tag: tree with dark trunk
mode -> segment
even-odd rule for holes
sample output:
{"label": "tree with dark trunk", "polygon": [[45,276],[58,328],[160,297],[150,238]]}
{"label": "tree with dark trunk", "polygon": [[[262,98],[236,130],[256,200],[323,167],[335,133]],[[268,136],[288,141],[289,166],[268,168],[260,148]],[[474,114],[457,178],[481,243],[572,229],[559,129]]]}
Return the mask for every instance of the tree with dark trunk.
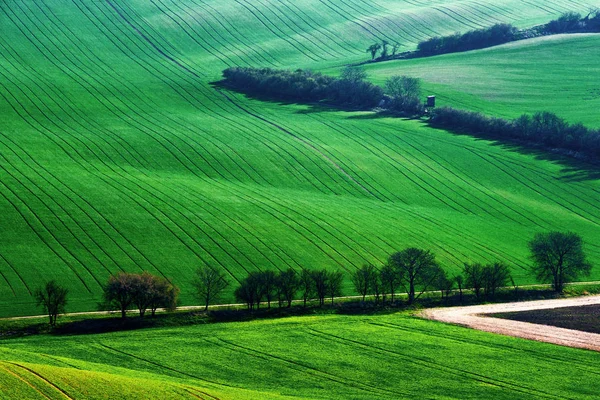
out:
{"label": "tree with dark trunk", "polygon": [[326,290],[327,294],[331,299],[331,305],[333,306],[334,302],[334,298],[342,296],[342,285],[344,276],[343,272],[339,271],[332,271],[328,273],[327,285]]}
{"label": "tree with dark trunk", "polygon": [[352,282],[357,293],[362,296],[362,301],[364,302],[366,296],[372,288],[372,282],[377,272],[373,265],[367,264],[369,265],[364,265],[360,268],[354,271],[351,278]]}
{"label": "tree with dark trunk", "polygon": [[388,263],[397,270],[401,283],[405,288],[408,294],[408,304],[412,304],[430,287],[435,283],[439,272],[439,265],[435,259],[435,255],[431,251],[415,248],[408,248],[390,256]]}
{"label": "tree with dark trunk", "polygon": [[507,286],[511,279],[510,269],[506,264],[499,262],[494,262],[496,263],[486,265],[483,272],[484,274],[484,292],[487,298],[488,297],[494,298],[497,289],[502,287]]}
{"label": "tree with dark trunk", "polygon": [[313,280],[313,287],[316,295],[319,300],[319,305],[322,306],[324,305],[324,300],[327,295],[327,291],[329,283],[329,273],[325,268],[320,270],[311,271],[311,275]]}
{"label": "tree with dark trunk", "polygon": [[104,306],[108,307],[110,309],[116,309],[120,310],[122,319],[126,319],[126,313],[129,307],[134,302],[134,288],[138,279],[138,275],[130,273],[120,272],[115,275],[111,275],[108,280],[108,283],[104,286],[103,291]]}
{"label": "tree with dark trunk", "polygon": [[36,300],[36,304],[43,307],[48,315],[49,319],[49,326],[56,326],[57,315],[64,313],[67,302],[68,289],[61,286],[54,280],[52,280],[47,282],[44,286],[36,289],[33,294]]}
{"label": "tree with dark trunk", "polygon": [[378,51],[381,49],[381,45],[377,43],[376,43],[367,48],[367,50],[366,51],[371,53],[372,59],[373,60],[374,60],[376,56]]}
{"label": "tree with dark trunk", "polygon": [[132,277],[132,294],[133,298],[132,303],[135,305],[139,312],[140,317],[143,318],[147,309],[152,301],[152,299],[154,288],[153,275],[145,271],[141,274],[134,274]]}
{"label": "tree with dark trunk", "polygon": [[460,275],[455,276],[454,279],[458,287],[459,291],[459,300],[461,304],[463,301],[463,290],[464,278],[463,276],[459,274]]}
{"label": "tree with dark trunk", "polygon": [[210,304],[218,300],[224,291],[229,285],[229,283],[225,275],[215,268],[206,265],[196,270],[195,277],[192,283],[196,291],[196,295],[205,307],[204,311],[207,311]]}
{"label": "tree with dark trunk", "polygon": [[269,310],[271,306],[271,302],[274,298],[277,292],[277,276],[275,272],[271,270],[265,270],[258,273],[261,287],[262,285],[262,292],[267,301]]}
{"label": "tree with dark trunk", "polygon": [[533,262],[531,270],[540,282],[551,282],[554,290],[559,293],[562,293],[565,284],[575,279],[581,275],[589,275],[591,269],[591,265],[587,260],[583,248],[583,240],[578,234],[571,232],[566,233],[553,231],[546,233],[538,233],[534,237],[528,244]]}
{"label": "tree with dark trunk", "polygon": [[314,283],[312,273],[309,269],[303,269],[300,275],[299,280],[299,289],[302,294],[303,304],[304,308],[306,308],[308,300],[313,296],[314,292]]}
{"label": "tree with dark trunk", "polygon": [[475,294],[477,299],[479,299],[481,292],[481,290],[484,286],[484,267],[482,264],[478,263],[469,264],[465,263],[463,268],[463,272],[465,279],[465,286],[472,289]]}
{"label": "tree with dark trunk", "polygon": [[292,267],[288,269],[280,272],[277,277],[277,289],[278,295],[282,302],[284,299],[287,304],[287,308],[290,308],[293,300],[300,286],[300,280],[297,273]]}
{"label": "tree with dark trunk", "polygon": [[388,263],[382,267],[380,271],[380,279],[382,284],[385,288],[385,292],[390,294],[392,304],[394,301],[394,297],[397,289],[400,284],[399,277],[398,273],[393,265]]}
{"label": "tree with dark trunk", "polygon": [[177,306],[180,289],[166,279],[162,277],[152,275],[152,282],[150,298],[148,307],[151,311],[151,316],[154,317],[157,309],[159,308],[163,308],[168,311],[174,311]]}

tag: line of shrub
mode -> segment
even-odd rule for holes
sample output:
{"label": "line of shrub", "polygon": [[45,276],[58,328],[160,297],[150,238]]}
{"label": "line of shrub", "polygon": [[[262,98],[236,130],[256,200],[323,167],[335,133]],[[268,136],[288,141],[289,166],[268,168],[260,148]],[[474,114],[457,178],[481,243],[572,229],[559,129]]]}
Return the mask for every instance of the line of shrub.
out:
{"label": "line of shrub", "polygon": [[376,107],[383,97],[383,90],[378,86],[370,83],[358,76],[351,74],[337,78],[306,70],[298,69],[293,71],[268,68],[232,67],[223,71],[223,76],[226,84],[251,95],[267,96],[281,100],[288,100],[304,102],[323,102],[331,105],[364,109]]}
{"label": "line of shrub", "polygon": [[519,32],[517,28],[509,24],[496,24],[491,27],[469,31],[463,34],[457,33],[447,36],[437,36],[421,42],[417,45],[417,52],[414,56],[430,56],[449,53],[466,51],[495,46],[516,40]]}
{"label": "line of shrub", "polygon": [[459,110],[449,107],[441,107],[433,111],[432,116],[429,122],[432,126],[484,138],[517,140],[551,149],[562,150],[572,156],[585,156],[592,159],[600,159],[600,130],[591,130],[580,123],[576,124],[570,124],[563,119],[550,112],[540,112],[530,115],[525,114],[513,120],[485,116],[481,113],[463,110]]}

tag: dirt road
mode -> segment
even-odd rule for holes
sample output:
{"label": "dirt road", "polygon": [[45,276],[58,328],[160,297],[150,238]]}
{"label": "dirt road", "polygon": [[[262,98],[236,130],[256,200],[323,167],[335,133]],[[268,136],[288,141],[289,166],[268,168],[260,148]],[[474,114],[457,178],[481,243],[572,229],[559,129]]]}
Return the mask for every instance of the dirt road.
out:
{"label": "dirt road", "polygon": [[544,325],[489,317],[485,314],[570,307],[596,304],[600,304],[600,295],[574,298],[495,304],[431,309],[423,310],[422,315],[426,318],[456,324],[484,331],[534,340],[578,348],[600,351],[600,334],[591,333]]}

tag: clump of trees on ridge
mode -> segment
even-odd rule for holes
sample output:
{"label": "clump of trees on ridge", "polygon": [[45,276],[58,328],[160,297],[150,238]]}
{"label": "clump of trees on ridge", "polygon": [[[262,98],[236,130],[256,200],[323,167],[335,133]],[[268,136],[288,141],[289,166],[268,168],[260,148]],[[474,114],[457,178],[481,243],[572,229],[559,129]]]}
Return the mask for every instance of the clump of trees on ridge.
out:
{"label": "clump of trees on ridge", "polygon": [[[501,262],[487,263],[465,263],[460,274],[451,278],[435,259],[435,255],[429,250],[410,247],[390,255],[386,263],[380,267],[368,264],[353,271],[349,277],[356,292],[365,302],[366,296],[373,296],[376,304],[389,302],[395,304],[395,297],[400,289],[407,295],[407,304],[414,304],[424,293],[439,290],[442,295],[442,300],[457,288],[462,303],[464,290],[471,290],[477,298],[493,299],[498,289],[505,287],[510,283],[516,288],[508,266]],[[245,303],[249,311],[257,310],[266,302],[268,310],[275,300],[279,307],[290,308],[294,300],[300,299],[305,309],[309,300],[316,299],[321,308],[329,298],[333,306],[335,298],[343,295],[344,273],[338,270],[316,269],[303,269],[299,272],[290,268],[282,271],[267,270],[250,272],[239,283],[234,292],[236,300]],[[549,282],[555,292],[562,293],[565,284],[590,273],[592,267],[585,256],[582,238],[574,232],[554,232],[537,233],[528,243],[532,263],[530,270],[540,282]],[[123,320],[129,308],[136,306],[142,319],[147,309],[151,310],[153,317],[157,308],[164,308],[169,312],[176,308],[180,289],[164,278],[145,273],[120,273],[110,276],[104,290],[102,307],[120,311]],[[206,311],[209,305],[219,300],[229,283],[224,274],[208,265],[197,270],[192,284]],[[35,290],[33,294],[38,304],[48,313],[50,326],[56,325],[57,316],[65,312],[68,290],[53,280]]]}

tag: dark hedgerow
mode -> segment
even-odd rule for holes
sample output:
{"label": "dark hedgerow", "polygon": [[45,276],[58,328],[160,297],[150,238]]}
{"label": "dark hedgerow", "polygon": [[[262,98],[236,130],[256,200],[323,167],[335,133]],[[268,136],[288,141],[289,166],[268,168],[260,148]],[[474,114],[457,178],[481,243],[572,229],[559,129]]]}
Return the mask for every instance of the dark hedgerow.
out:
{"label": "dark hedgerow", "polygon": [[356,78],[350,74],[347,78],[337,78],[306,70],[299,69],[294,71],[288,70],[280,70],[268,68],[234,67],[224,70],[223,75],[227,84],[245,93],[285,100],[304,102],[321,102],[331,105],[363,109],[375,108],[383,98],[383,90],[378,86],[365,81],[361,78]]}
{"label": "dark hedgerow", "polygon": [[434,37],[419,43],[417,47],[419,55],[427,56],[466,51],[494,46],[516,40],[518,29],[509,24],[496,24],[488,28],[469,31],[463,34],[457,33],[448,36],[438,37]]}
{"label": "dark hedgerow", "polygon": [[499,118],[488,117],[476,112],[455,109],[448,107],[442,107],[434,110],[430,125],[437,127],[470,134],[474,136],[496,139],[520,140],[547,148],[564,150],[581,154],[593,159],[600,158],[600,130],[592,130],[580,124],[570,124],[563,119],[550,112],[539,112],[532,115],[525,114],[514,120],[507,120]]}

